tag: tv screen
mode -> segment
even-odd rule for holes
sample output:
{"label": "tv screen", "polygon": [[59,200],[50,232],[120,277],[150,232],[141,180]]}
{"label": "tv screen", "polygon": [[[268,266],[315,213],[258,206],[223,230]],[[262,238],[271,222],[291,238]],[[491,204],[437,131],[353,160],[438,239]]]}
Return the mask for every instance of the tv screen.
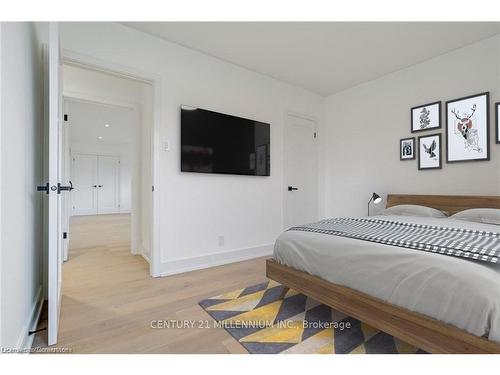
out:
{"label": "tv screen", "polygon": [[270,124],[202,109],[182,106],[181,111],[181,171],[188,172],[266,176],[270,176]]}

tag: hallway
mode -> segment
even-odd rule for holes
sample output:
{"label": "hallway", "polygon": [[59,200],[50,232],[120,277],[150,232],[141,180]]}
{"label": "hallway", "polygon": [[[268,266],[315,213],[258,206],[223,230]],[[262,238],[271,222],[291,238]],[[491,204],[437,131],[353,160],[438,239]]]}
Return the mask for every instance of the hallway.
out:
{"label": "hallway", "polygon": [[[221,328],[199,329],[195,328],[177,329],[151,329],[152,320],[202,320],[211,319],[198,305],[198,301],[210,296],[265,281],[265,267],[263,258],[256,259],[173,276],[153,279],[149,275],[148,263],[140,256],[131,255],[129,233],[130,215],[77,216],[71,219],[71,235],[69,259],[63,266],[62,304],[58,347],[68,348],[74,353],[245,353],[244,349]],[[35,345],[40,345],[40,336]]]}

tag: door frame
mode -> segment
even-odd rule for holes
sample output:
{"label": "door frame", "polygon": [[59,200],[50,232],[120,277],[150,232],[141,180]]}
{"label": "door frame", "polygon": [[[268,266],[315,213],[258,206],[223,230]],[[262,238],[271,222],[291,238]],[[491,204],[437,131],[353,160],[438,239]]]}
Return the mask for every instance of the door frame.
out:
{"label": "door frame", "polygon": [[[136,117],[143,109],[141,104],[137,102],[107,98],[91,94],[73,91],[65,91],[63,94],[64,101],[68,104],[72,102],[78,102],[103,106],[118,108],[132,111]],[[140,240],[136,235],[136,231],[133,229],[138,227],[134,225],[134,220],[131,221],[131,253],[134,255],[144,255],[142,251],[138,250],[141,245]],[[65,113],[69,113],[69,122],[71,122],[71,114],[69,110]],[[145,257],[146,261],[150,262],[150,260]],[[131,214],[133,211],[133,205],[131,208]],[[70,154],[73,153],[71,149]]]}
{"label": "door frame", "polygon": [[146,72],[130,67],[125,66],[96,58],[65,49],[62,50],[62,62],[65,64],[109,74],[124,78],[146,83],[152,85],[153,95],[153,101],[152,105],[153,109],[151,129],[151,175],[152,183],[151,206],[151,219],[150,238],[151,242],[150,257],[150,275],[153,277],[161,277],[161,263],[160,252],[161,247],[160,240],[161,219],[158,207],[160,207],[160,197],[158,193],[161,192],[163,187],[160,178],[160,137],[161,115],[161,77],[157,74]]}
{"label": "door frame", "polygon": [[[284,123],[282,135],[283,152],[282,171],[283,169],[282,180],[282,193],[283,191],[282,200],[282,226],[285,230],[285,224],[286,220],[285,215],[285,208],[287,196],[286,195],[286,180],[285,171],[286,165],[285,150],[286,138],[287,132],[289,125],[288,117],[290,116],[309,121],[314,122],[315,126],[314,130],[316,134],[316,138],[318,139],[318,135],[319,121],[315,116],[306,115],[292,110],[285,110],[283,117],[283,123]],[[315,148],[317,167],[316,171],[317,185],[317,208],[316,206],[318,217],[319,215],[320,193],[319,189],[320,189],[319,177],[320,173],[319,166],[319,162],[320,150],[319,143],[318,140],[315,144]]]}

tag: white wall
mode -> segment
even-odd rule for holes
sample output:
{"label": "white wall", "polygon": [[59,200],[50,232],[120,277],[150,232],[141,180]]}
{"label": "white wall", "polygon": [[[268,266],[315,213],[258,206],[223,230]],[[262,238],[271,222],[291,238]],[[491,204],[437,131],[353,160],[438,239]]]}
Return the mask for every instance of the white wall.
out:
{"label": "white wall", "polygon": [[42,254],[41,225],[41,211],[42,195],[36,191],[36,186],[41,184],[41,167],[42,125],[43,115],[41,103],[42,85],[41,43],[47,39],[47,25],[27,23],[3,23],[1,33],[1,123],[1,270],[1,293],[0,298],[1,312],[1,346],[13,348],[28,344],[27,335],[41,302],[42,292],[41,258]]}
{"label": "white wall", "polygon": [[[194,51],[117,24],[109,23],[64,23],[62,27],[63,48],[96,58],[148,72],[161,77],[161,141],[170,140],[171,150],[161,154],[161,185],[160,198],[161,234],[160,240],[162,268],[164,272],[173,272],[198,266],[202,266],[269,252],[276,237],[283,228],[282,208],[283,188],[282,184],[283,144],[282,140],[285,110],[291,110],[311,117],[321,117],[323,99],[315,94]],[[181,104],[191,105],[271,123],[271,177],[232,176],[180,173],[179,129]],[[225,246],[218,247],[219,235],[225,236]]]}
{"label": "white wall", "polygon": [[[394,193],[500,195],[500,145],[494,144],[494,128],[495,120],[493,103],[500,101],[500,36],[496,36],[396,72],[328,97],[325,104],[325,123],[326,137],[322,138],[325,216],[366,215],[366,204],[373,191],[383,194]],[[442,100],[442,145],[445,152],[445,101],[490,90],[490,149],[491,161],[446,164],[446,154],[443,152],[443,169],[417,171],[417,161],[399,161],[399,140],[403,138],[436,133],[432,131],[410,134],[410,108],[419,105],[435,101]],[[376,208],[384,208],[382,203]]]}

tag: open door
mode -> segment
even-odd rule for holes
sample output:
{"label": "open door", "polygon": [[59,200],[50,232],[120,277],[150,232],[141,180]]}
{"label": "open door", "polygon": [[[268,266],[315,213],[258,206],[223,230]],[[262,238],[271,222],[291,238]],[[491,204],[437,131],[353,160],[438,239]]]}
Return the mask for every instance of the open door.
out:
{"label": "open door", "polygon": [[44,226],[48,274],[47,275],[48,323],[48,345],[53,345],[57,343],[61,296],[61,286],[63,251],[63,233],[62,229],[63,217],[63,203],[61,196],[69,191],[70,187],[62,184],[62,154],[63,150],[62,133],[62,109],[61,66],[58,23],[49,23],[49,43],[45,49],[44,68],[45,79],[44,104],[46,110],[45,123],[45,153],[44,157],[45,185],[37,187],[39,191],[43,191],[46,196],[44,215]]}

